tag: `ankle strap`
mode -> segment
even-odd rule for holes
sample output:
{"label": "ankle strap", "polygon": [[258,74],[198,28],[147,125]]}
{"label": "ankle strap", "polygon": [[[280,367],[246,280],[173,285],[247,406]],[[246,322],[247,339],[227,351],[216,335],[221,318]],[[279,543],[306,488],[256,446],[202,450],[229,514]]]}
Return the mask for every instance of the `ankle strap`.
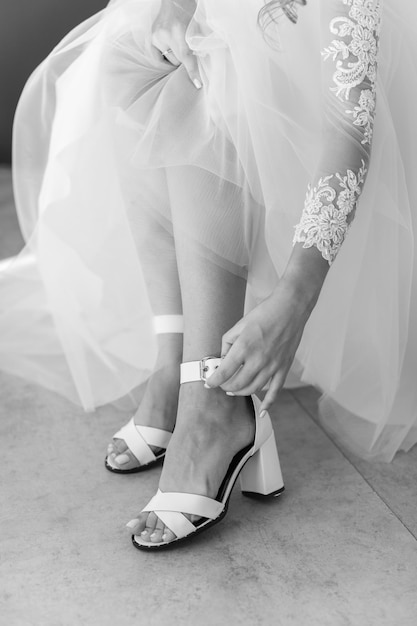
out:
{"label": "ankle strap", "polygon": [[179,333],[183,333],[183,315],[158,315],[153,318],[153,326],[155,334]]}
{"label": "ankle strap", "polygon": [[180,367],[180,383],[182,384],[188,382],[201,381],[205,381],[208,377],[212,375],[219,366],[222,360],[221,358],[209,356],[198,361],[194,361],[182,363]]}

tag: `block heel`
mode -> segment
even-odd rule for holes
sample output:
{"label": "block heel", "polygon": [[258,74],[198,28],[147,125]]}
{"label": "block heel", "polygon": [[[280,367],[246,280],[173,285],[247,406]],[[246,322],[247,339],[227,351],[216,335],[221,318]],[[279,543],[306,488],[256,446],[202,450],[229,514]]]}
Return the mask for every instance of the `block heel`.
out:
{"label": "block heel", "polygon": [[262,445],[256,453],[247,461],[240,474],[240,484],[242,493],[246,496],[265,497],[275,497],[280,495],[285,489],[279,460],[276,444],[274,432],[268,438]]}

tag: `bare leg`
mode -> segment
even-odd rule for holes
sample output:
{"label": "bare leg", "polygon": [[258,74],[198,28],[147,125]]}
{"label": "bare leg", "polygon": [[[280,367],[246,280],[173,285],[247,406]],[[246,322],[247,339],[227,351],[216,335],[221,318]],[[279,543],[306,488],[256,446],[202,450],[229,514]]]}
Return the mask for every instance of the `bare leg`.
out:
{"label": "bare leg", "polygon": [[[215,497],[233,456],[253,440],[254,432],[254,423],[251,405],[246,398],[229,397],[220,389],[206,390],[201,382],[186,383],[181,387],[176,427],[168,449],[160,481],[160,490],[186,492]],[[175,236],[185,324],[183,361],[198,360],[207,355],[219,355],[222,335],[242,317],[246,286],[245,280],[201,256],[197,249],[177,230]],[[174,536],[153,513],[141,514],[134,532],[153,542],[170,541]]]}
{"label": "bare leg", "polygon": [[[155,315],[176,315],[182,313],[182,307],[174,240],[172,234],[157,221],[150,211],[148,215],[141,206],[137,211],[132,211],[130,218],[133,233],[137,234],[137,248],[143,267],[152,309]],[[178,402],[179,382],[179,364],[182,359],[182,334],[174,333],[158,334],[158,356],[154,372],[148,381],[142,401],[134,417],[136,424],[157,427],[171,432],[174,428]],[[138,466],[139,462],[130,451],[123,440],[113,439],[108,448],[108,454],[111,455],[112,464],[124,471]]]}

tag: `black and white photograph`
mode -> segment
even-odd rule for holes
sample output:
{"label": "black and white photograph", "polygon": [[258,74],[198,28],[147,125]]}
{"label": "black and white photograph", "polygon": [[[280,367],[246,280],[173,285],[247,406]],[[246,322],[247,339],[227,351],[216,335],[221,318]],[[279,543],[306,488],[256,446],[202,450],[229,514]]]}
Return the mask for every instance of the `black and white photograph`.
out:
{"label": "black and white photograph", "polygon": [[417,2],[413,0],[0,0],[0,428],[3,456],[0,501],[0,624],[7,626],[413,626],[417,624],[417,253]]}

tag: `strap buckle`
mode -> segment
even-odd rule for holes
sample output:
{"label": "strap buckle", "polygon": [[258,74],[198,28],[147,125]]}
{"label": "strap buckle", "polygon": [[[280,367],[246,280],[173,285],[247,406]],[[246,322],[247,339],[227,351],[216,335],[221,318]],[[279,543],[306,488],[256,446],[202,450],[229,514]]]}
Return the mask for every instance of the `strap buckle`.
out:
{"label": "strap buckle", "polygon": [[188,382],[201,381],[205,382],[215,371],[221,363],[221,358],[212,356],[207,356],[198,361],[193,361],[182,363],[180,369],[180,383],[182,384]]}
{"label": "strap buckle", "polygon": [[204,382],[212,375],[219,366],[222,360],[218,357],[212,356],[206,356],[201,359],[199,363],[200,363],[200,379]]}

